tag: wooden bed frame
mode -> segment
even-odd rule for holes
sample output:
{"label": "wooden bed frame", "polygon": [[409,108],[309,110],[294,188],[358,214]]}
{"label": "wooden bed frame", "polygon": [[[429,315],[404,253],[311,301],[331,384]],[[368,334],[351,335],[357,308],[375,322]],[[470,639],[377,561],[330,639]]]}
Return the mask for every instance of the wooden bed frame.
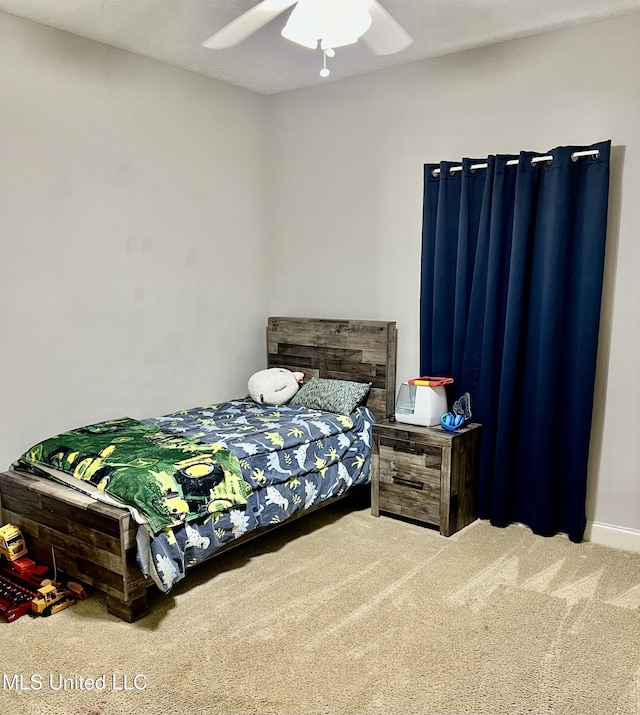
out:
{"label": "wooden bed frame", "polygon": [[[147,588],[155,584],[143,576],[136,562],[136,524],[128,511],[101,503],[83,494],[48,480],[14,470],[0,473],[0,523],[12,523],[21,529],[27,540],[31,557],[51,565],[53,549],[58,569],[104,593],[109,612],[131,623],[148,612]],[[367,405],[379,421],[393,413],[395,397],[396,322],[353,320],[338,320],[271,317],[267,327],[268,366],[304,372],[307,380],[313,376],[373,383]],[[258,536],[275,527],[265,527],[250,532],[219,549],[211,558]],[[337,497],[290,517],[284,524],[336,501],[342,497]]]}

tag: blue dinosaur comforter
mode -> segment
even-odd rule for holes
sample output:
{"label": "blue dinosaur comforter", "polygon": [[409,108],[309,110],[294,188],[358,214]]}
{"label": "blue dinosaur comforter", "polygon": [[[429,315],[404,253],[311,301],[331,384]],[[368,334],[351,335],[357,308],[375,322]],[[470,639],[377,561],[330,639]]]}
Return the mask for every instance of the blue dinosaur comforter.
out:
{"label": "blue dinosaur comforter", "polygon": [[159,587],[166,592],[185,575],[186,568],[207,558],[223,545],[254,529],[282,522],[293,514],[332,497],[341,495],[354,485],[369,482],[373,414],[365,407],[358,408],[349,416],[313,410],[297,406],[260,406],[248,398],[178,412],[143,421],[170,434],[228,450],[237,456],[244,480],[252,487],[246,505],[235,506],[197,521],[166,529],[148,540],[148,549],[141,552],[139,560],[144,572],[152,576]]}

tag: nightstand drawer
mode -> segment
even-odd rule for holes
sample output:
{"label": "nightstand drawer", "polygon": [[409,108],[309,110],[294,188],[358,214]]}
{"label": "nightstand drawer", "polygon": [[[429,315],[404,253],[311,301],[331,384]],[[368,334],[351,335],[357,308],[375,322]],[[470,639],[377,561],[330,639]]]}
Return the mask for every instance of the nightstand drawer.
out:
{"label": "nightstand drawer", "polygon": [[440,490],[440,474],[442,458],[441,448],[427,445],[417,445],[416,443],[384,439],[379,442],[380,480],[388,483],[407,482],[409,487],[417,483],[416,489],[423,488],[419,485],[432,484],[436,489]]}
{"label": "nightstand drawer", "polygon": [[379,509],[413,519],[436,525],[440,524],[440,483],[423,484],[421,489],[412,488],[400,483],[388,483],[381,481],[378,488]]}
{"label": "nightstand drawer", "polygon": [[424,457],[424,466],[439,469],[441,464],[442,456],[442,451],[441,447],[427,444],[420,440],[403,438],[379,437],[379,444],[381,448],[385,447],[399,453],[405,453]]}

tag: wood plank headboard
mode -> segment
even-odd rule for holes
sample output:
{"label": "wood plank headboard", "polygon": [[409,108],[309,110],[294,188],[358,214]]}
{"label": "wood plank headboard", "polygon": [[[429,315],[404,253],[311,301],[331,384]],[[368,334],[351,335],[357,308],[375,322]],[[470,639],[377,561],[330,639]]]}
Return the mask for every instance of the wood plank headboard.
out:
{"label": "wood plank headboard", "polygon": [[396,356],[396,323],[385,321],[323,319],[282,317],[269,317],[267,330],[268,356],[268,367],[283,367],[293,371],[304,372],[306,381],[313,377],[352,380],[358,382],[372,382],[372,387],[366,404],[378,421],[394,413],[395,399]]}

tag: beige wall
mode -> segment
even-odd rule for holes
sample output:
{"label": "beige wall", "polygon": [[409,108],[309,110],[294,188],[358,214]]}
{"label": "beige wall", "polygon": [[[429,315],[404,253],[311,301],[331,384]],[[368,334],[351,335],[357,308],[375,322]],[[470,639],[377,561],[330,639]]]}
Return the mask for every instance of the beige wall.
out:
{"label": "beige wall", "polygon": [[272,313],[318,316],[342,316],[398,320],[398,380],[414,376],[419,367],[419,273],[423,163],[529,150],[544,151],[558,145],[590,143],[611,138],[614,147],[610,220],[594,426],[591,448],[588,517],[595,522],[640,530],[639,430],[640,333],[638,329],[639,277],[640,111],[640,14],[404,66],[362,77],[272,97],[269,106],[271,131],[270,166],[271,225],[274,267],[288,280],[273,280]]}
{"label": "beige wall", "polygon": [[80,424],[123,415],[139,418],[236,396],[246,390],[247,375],[264,366],[264,333],[269,301],[266,101],[264,97],[0,13],[0,466],[5,467],[36,441]]}

